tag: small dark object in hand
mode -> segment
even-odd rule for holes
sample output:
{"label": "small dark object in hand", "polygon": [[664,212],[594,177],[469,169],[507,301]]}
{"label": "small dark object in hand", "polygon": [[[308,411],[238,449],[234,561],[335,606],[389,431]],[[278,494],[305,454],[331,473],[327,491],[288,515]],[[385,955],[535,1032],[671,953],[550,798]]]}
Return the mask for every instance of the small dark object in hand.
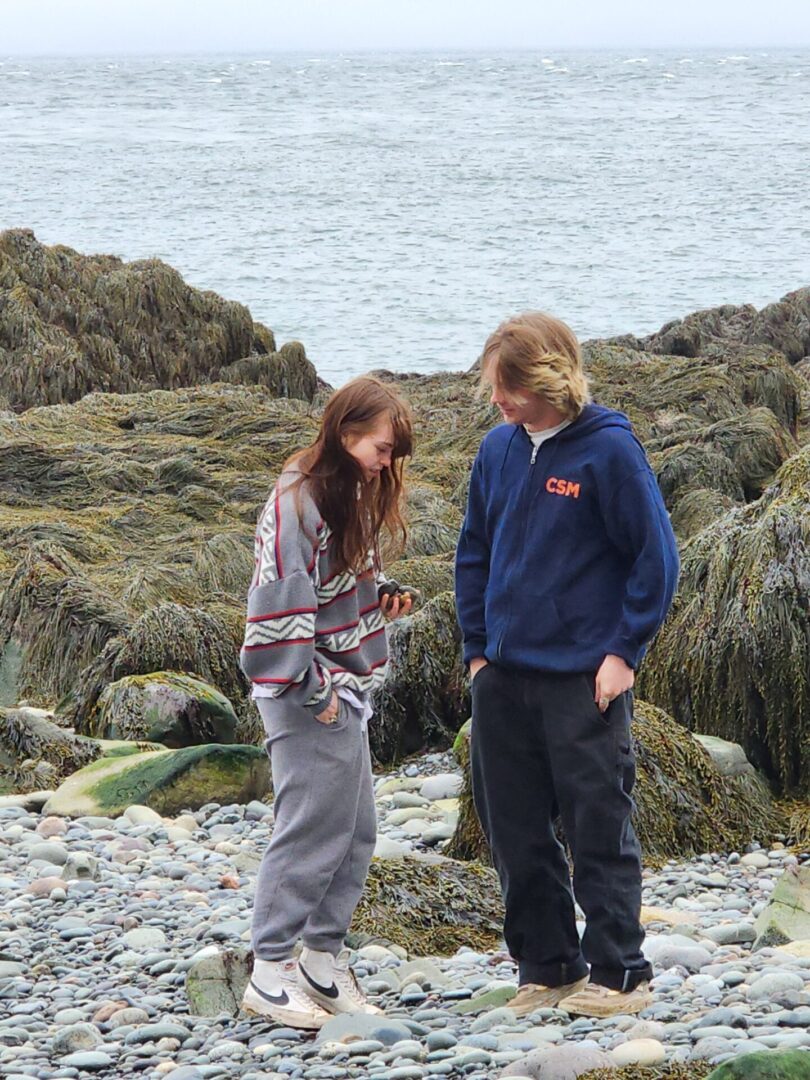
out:
{"label": "small dark object in hand", "polygon": [[420,590],[414,587],[398,583],[394,580],[389,580],[380,585],[378,591],[378,597],[381,602],[385,598],[386,604],[391,597],[398,596],[404,600],[410,597],[414,605],[422,599],[422,594]]}

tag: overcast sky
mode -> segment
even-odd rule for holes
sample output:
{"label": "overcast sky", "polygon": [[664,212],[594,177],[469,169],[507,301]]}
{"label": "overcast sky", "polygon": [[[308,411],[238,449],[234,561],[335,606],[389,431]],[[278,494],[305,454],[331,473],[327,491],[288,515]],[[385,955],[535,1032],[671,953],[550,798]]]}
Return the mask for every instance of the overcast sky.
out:
{"label": "overcast sky", "polygon": [[657,47],[810,46],[810,0],[678,0],[674,4],[653,0],[0,0],[0,55],[21,55],[207,52],[260,52],[277,50],[462,49],[601,47]]}

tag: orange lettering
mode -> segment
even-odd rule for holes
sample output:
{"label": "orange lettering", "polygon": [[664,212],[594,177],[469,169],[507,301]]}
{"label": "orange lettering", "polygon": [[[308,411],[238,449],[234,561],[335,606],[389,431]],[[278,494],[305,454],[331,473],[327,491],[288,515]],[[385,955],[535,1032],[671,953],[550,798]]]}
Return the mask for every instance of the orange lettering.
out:
{"label": "orange lettering", "polygon": [[546,482],[545,486],[547,493],[566,496],[575,498],[579,498],[580,494],[580,483],[566,480],[554,477],[549,477]]}

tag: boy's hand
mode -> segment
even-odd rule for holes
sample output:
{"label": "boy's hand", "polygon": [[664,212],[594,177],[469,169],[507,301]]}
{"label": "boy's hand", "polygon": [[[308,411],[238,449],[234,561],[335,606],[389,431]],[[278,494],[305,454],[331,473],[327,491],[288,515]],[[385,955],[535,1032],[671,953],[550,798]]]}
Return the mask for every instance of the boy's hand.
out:
{"label": "boy's hand", "polygon": [[472,682],[479,671],[488,664],[488,660],[484,657],[477,657],[470,660],[469,664],[470,680]]}
{"label": "boy's hand", "polygon": [[633,687],[635,675],[633,669],[629,667],[623,659],[617,656],[608,654],[604,659],[597,673],[595,683],[595,700],[600,712],[604,713],[615,698]]}

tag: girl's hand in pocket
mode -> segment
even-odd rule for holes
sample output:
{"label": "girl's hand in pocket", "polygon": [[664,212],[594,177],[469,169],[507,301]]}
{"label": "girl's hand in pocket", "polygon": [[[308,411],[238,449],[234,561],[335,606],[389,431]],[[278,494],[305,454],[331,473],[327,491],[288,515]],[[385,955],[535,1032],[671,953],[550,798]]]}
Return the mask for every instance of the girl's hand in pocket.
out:
{"label": "girl's hand in pocket", "polygon": [[330,702],[324,711],[316,716],[317,721],[325,725],[330,725],[336,721],[339,707],[339,700],[337,694],[333,690]]}

